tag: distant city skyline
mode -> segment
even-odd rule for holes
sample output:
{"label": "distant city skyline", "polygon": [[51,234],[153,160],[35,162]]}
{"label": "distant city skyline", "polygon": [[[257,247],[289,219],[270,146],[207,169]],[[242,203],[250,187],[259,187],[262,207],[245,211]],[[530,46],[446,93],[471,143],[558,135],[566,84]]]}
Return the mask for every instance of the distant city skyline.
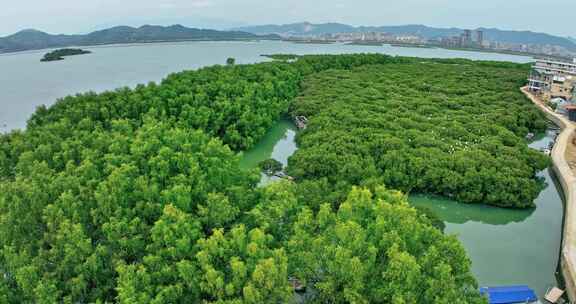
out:
{"label": "distant city skyline", "polygon": [[88,1],[66,0],[45,1],[41,0],[19,0],[4,6],[0,12],[0,36],[6,36],[23,29],[33,28],[51,33],[83,33],[115,25],[132,25],[153,24],[166,25],[178,23],[189,26],[222,29],[245,25],[274,24],[283,24],[308,21],[314,23],[335,22],[356,25],[389,25],[422,24],[435,27],[477,28],[482,27],[510,30],[525,30],[548,33],[554,35],[576,37],[576,27],[567,25],[567,20],[573,20],[576,9],[576,0],[548,0],[546,5],[550,10],[542,9],[541,1],[532,0],[516,1],[487,0],[479,1],[443,0],[404,0],[391,3],[373,0],[357,0],[353,1],[337,0],[278,0],[272,1],[260,0],[125,0],[121,2],[110,0],[94,0]]}

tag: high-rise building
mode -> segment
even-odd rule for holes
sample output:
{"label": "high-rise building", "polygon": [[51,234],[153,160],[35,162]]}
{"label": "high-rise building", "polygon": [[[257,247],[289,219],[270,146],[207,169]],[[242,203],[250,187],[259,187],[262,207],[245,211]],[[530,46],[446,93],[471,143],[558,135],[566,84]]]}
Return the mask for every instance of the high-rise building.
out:
{"label": "high-rise building", "polygon": [[468,43],[472,42],[472,30],[464,30],[464,34],[463,39],[466,43]]}
{"label": "high-rise building", "polygon": [[446,37],[442,37],[441,44],[447,47],[463,48],[478,47],[483,47],[484,43],[485,43],[484,39],[484,35],[483,31],[478,31],[480,30],[475,31],[467,29],[458,36]]}
{"label": "high-rise building", "polygon": [[476,33],[476,37],[475,41],[478,46],[482,46],[484,42],[484,34],[482,30],[478,30],[474,33]]}

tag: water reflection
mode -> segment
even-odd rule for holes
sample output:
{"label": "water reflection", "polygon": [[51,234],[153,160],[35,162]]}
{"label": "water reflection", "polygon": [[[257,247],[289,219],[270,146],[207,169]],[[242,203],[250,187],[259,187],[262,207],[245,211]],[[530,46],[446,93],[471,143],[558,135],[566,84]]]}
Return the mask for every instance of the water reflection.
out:
{"label": "water reflection", "polygon": [[[246,169],[258,168],[258,163],[269,158],[273,158],[279,161],[286,167],[288,163],[288,159],[297,149],[295,141],[296,131],[296,127],[289,119],[283,119],[269,130],[266,134],[255,146],[255,147],[243,153],[241,158],[240,167]],[[261,174],[261,180],[259,185],[264,185],[279,179],[278,177],[270,177],[262,173]]]}
{"label": "water reflection", "polygon": [[421,206],[430,208],[443,220],[448,223],[459,224],[464,224],[470,221],[484,224],[495,225],[505,225],[517,222],[522,222],[534,213],[535,208],[523,210],[506,209],[478,204],[464,204],[444,198],[424,195],[411,195],[409,199],[411,204],[415,206]]}
{"label": "water reflection", "polygon": [[539,134],[535,137],[533,141],[529,144],[529,147],[539,150],[545,149],[550,147],[550,144],[554,142],[557,136],[559,131],[556,129],[550,129],[545,132],[546,133]]}
{"label": "water reflection", "polygon": [[[535,201],[536,208],[528,210],[514,210],[487,206],[462,204],[444,198],[415,195],[410,197],[410,202],[415,205],[425,206],[435,211],[446,223],[446,233],[456,235],[464,246],[472,262],[472,270],[481,286],[527,284],[534,289],[541,298],[547,288],[557,284],[555,275],[560,248],[563,211],[561,188],[552,176],[551,169],[539,172],[538,177],[544,180],[546,186]],[[528,145],[532,148],[537,149],[548,148],[549,144],[555,140],[556,130],[548,130],[545,134],[540,134]]]}
{"label": "water reflection", "polygon": [[[525,210],[515,210],[479,205],[471,205],[459,203],[444,198],[419,195],[412,195],[409,199],[412,204],[425,206],[435,211],[446,223],[446,233],[456,235],[464,246],[472,262],[472,271],[481,286],[526,284],[535,289],[539,297],[544,294],[547,287],[557,284],[555,276],[560,248],[563,207],[560,188],[551,176],[550,170],[544,170],[537,175],[544,180],[546,187],[535,201],[536,208]],[[241,166],[248,169],[256,168],[259,161],[272,157],[286,165],[288,159],[297,149],[294,139],[297,130],[290,121],[284,120],[271,129],[262,140],[251,150],[244,153]],[[551,130],[537,136],[529,146],[536,149],[546,147],[554,140],[555,132]],[[269,183],[271,179],[263,175],[261,185]]]}

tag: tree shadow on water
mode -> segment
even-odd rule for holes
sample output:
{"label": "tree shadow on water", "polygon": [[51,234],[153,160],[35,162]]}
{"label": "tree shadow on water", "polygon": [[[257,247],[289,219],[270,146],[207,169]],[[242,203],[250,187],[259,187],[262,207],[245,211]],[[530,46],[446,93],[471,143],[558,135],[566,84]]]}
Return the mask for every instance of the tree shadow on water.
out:
{"label": "tree shadow on water", "polygon": [[446,198],[423,195],[411,195],[409,198],[410,203],[415,206],[424,206],[431,209],[443,220],[448,223],[457,224],[464,224],[468,222],[478,222],[491,225],[506,225],[512,223],[516,223],[523,222],[532,215],[536,208],[526,209],[508,209],[478,204],[466,204],[457,202]]}

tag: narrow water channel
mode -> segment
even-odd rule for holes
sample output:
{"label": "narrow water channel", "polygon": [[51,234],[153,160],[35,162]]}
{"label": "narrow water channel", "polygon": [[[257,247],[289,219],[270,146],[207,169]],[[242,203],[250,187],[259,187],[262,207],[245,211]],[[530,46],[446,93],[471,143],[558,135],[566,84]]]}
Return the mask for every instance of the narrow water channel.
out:
{"label": "narrow water channel", "polygon": [[[261,161],[272,158],[281,162],[284,166],[288,166],[288,158],[294,154],[297,149],[295,141],[296,132],[297,128],[289,119],[282,119],[268,131],[262,139],[256,144],[254,148],[244,152],[240,163],[240,167],[246,169],[256,168]],[[261,178],[260,185],[264,185],[279,178],[275,177],[270,177],[262,173],[261,174]]]}
{"label": "narrow water channel", "polygon": [[[536,208],[528,210],[516,210],[477,205],[462,204],[443,198],[415,195],[410,196],[409,201],[416,206],[425,206],[433,209],[446,224],[446,233],[456,235],[462,243],[472,261],[472,271],[481,286],[514,285],[529,285],[542,298],[547,289],[557,284],[556,275],[561,239],[563,206],[561,189],[551,175],[551,171],[547,169],[537,174],[546,181],[546,187],[535,201]],[[255,168],[260,161],[273,157],[287,166],[287,160],[297,149],[295,142],[296,128],[290,121],[283,120],[270,130],[264,138],[252,149],[244,153],[241,166],[245,168]],[[529,145],[534,149],[546,148],[554,139],[554,131],[550,131]],[[271,179],[263,175],[261,184],[269,183]]]}

